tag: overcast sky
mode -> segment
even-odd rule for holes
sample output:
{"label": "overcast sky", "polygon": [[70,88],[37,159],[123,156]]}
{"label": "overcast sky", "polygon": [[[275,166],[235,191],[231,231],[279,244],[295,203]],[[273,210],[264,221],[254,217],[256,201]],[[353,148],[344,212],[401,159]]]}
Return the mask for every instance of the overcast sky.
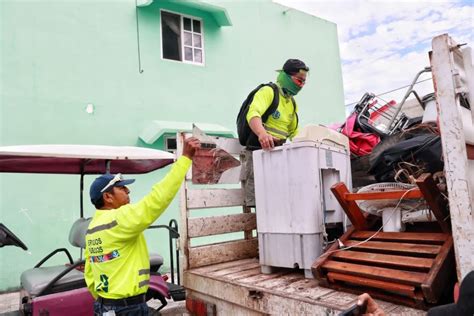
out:
{"label": "overcast sky", "polygon": [[[371,92],[377,95],[396,88],[410,84],[418,71],[429,65],[428,53],[431,48],[431,40],[434,36],[447,33],[459,43],[468,43],[474,50],[474,0],[403,1],[373,0],[275,0],[275,2],[298,9],[337,24],[343,76],[346,106],[358,100],[366,92]],[[431,79],[416,86],[416,90],[422,95],[433,91]],[[383,95],[383,99],[400,101],[407,89]],[[424,74],[419,80],[430,78],[432,74]]]}

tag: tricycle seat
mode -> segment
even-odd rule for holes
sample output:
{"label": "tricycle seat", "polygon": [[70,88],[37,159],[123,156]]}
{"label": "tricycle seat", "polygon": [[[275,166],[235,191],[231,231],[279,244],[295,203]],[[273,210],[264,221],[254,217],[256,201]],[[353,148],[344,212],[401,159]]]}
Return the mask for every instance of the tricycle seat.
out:
{"label": "tricycle seat", "polygon": [[149,254],[150,266],[150,271],[153,272],[158,272],[159,269],[162,265],[164,261],[163,257],[160,255],[156,253],[151,253]]}
{"label": "tricycle seat", "polygon": [[46,291],[42,294],[41,292],[52,280],[67,268],[65,265],[42,267],[34,268],[24,271],[21,275],[21,286],[28,292],[30,296],[34,297],[41,293],[42,295],[60,292],[73,289],[81,288],[86,286],[83,273],[75,269],[73,269],[58,281]]}
{"label": "tricycle seat", "polygon": [[[34,297],[54,293],[85,287],[84,273],[75,268],[82,265],[85,261],[78,261],[74,262],[69,252],[66,248],[59,248],[52,252],[44,258],[33,268],[24,271],[21,275],[21,284],[23,288],[27,292],[30,297]],[[69,240],[72,245],[79,248],[85,248],[85,235],[91,219],[80,218],[72,224],[69,236]],[[64,252],[69,260],[68,265],[42,266],[49,259],[59,252]]]}

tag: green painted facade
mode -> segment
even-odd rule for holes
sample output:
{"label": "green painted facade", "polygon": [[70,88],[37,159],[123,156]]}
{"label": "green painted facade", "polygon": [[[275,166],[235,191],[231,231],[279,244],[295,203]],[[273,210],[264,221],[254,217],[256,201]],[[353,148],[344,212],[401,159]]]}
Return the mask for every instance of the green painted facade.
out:
{"label": "green painted facade", "polygon": [[[203,122],[221,125],[234,132],[236,115],[242,101],[250,90],[260,83],[276,80],[276,71],[287,58],[301,58],[311,69],[306,86],[296,98],[300,111],[300,126],[312,123],[327,123],[344,120],[343,93],[336,24],[266,1],[138,1],[149,5],[137,8],[135,0],[89,0],[85,1],[1,0],[0,8],[0,145],[63,143],[149,146],[162,149],[163,139],[147,145],[139,139],[140,132],[154,120],[166,121]],[[0,292],[18,288],[21,271],[32,267],[49,252],[56,248],[69,246],[76,258],[79,252],[68,244],[68,231],[73,221],[79,217],[79,176],[61,175],[0,174],[0,219],[30,247],[28,253],[16,247],[0,248]],[[162,9],[202,20],[205,57],[204,66],[161,59],[160,13]],[[135,177],[139,180],[131,187],[132,202],[144,195],[156,180],[161,179],[167,169]],[[168,241],[166,232],[150,231],[147,235],[150,250],[162,253],[167,263]],[[176,200],[156,223],[164,224],[180,215]],[[85,194],[85,216],[91,216],[94,211]],[[65,263],[65,256],[58,255],[51,263]],[[90,115],[86,110],[87,104],[93,104],[94,112]],[[94,176],[87,176],[85,186],[87,190]]]}

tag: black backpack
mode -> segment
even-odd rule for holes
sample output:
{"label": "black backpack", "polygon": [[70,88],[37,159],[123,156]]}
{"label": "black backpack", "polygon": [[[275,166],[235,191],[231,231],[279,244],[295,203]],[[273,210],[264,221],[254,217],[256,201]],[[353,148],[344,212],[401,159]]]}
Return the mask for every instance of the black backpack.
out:
{"label": "black backpack", "polygon": [[[265,112],[262,116],[262,123],[265,123],[268,119],[270,115],[274,113],[277,109],[279,102],[279,91],[277,85],[274,83],[270,82],[266,84],[261,84],[249,93],[249,94],[243,103],[238,114],[236,122],[238,135],[240,144],[247,147],[262,148],[256,136],[250,128],[246,118],[249,108],[249,107],[253,100],[254,96],[261,88],[265,86],[269,86],[273,89],[274,95],[273,101]],[[297,121],[298,125],[298,117],[296,111],[296,106],[293,97],[291,98],[293,105]]]}

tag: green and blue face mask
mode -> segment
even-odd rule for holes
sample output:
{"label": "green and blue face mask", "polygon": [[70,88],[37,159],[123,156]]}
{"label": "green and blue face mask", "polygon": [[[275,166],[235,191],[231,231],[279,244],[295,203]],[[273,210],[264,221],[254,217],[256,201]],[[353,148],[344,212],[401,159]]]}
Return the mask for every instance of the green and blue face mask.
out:
{"label": "green and blue face mask", "polygon": [[285,94],[292,96],[294,96],[300,91],[304,84],[304,82],[301,82],[300,85],[296,84],[292,77],[283,71],[279,71],[279,73],[277,77],[277,82],[280,86]]}

